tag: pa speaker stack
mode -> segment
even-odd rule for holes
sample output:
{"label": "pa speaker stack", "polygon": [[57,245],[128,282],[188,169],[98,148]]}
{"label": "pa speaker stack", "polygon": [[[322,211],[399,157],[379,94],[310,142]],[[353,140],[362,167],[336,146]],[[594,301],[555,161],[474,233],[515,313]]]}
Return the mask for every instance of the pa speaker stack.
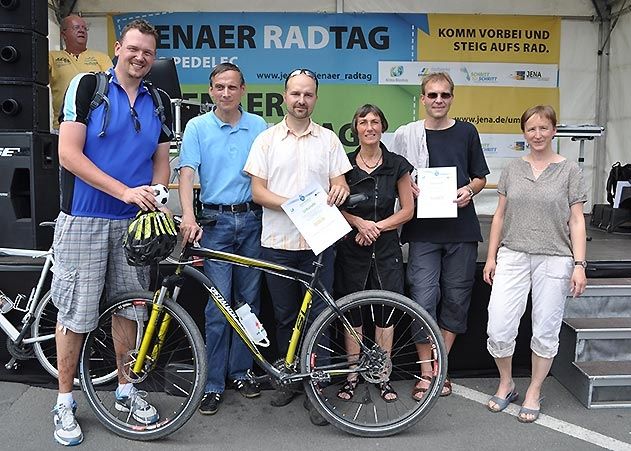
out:
{"label": "pa speaker stack", "polygon": [[59,208],[59,194],[57,136],[49,134],[48,50],[48,2],[41,0],[0,0],[0,212],[0,247],[46,248],[53,242],[50,230],[39,230],[38,222],[55,219]]}

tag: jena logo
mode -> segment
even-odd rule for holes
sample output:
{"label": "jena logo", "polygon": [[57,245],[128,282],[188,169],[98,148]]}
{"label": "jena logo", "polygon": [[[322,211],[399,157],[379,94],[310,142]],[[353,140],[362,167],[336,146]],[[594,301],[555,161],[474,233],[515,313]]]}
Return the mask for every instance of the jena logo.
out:
{"label": "jena logo", "polygon": [[523,141],[516,141],[511,147],[510,145],[510,149],[516,151],[521,152],[525,151],[525,142]]}
{"label": "jena logo", "polygon": [[510,77],[515,80],[522,81],[528,80],[539,81],[549,81],[550,78],[543,75],[541,71],[535,70],[520,70],[514,72]]}

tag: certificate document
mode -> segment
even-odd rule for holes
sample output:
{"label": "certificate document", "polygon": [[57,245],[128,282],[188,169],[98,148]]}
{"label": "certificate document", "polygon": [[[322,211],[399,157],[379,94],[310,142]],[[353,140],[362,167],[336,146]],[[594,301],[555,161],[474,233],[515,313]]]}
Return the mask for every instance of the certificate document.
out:
{"label": "certificate document", "polygon": [[351,227],[336,206],[328,206],[327,201],[327,195],[319,184],[314,184],[309,186],[296,196],[286,201],[281,206],[302,235],[315,254],[318,255],[351,231]]}
{"label": "certificate document", "polygon": [[457,196],[457,176],[456,167],[434,167],[430,168],[418,168],[417,182],[420,191],[417,200],[417,218],[457,218],[457,205],[454,201]]}

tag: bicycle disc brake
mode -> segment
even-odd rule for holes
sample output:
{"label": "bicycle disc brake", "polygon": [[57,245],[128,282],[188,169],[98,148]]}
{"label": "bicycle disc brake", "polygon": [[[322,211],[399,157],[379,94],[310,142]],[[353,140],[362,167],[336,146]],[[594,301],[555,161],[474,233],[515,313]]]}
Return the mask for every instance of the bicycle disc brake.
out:
{"label": "bicycle disc brake", "polygon": [[387,352],[382,349],[377,345],[375,345],[361,357],[359,366],[367,369],[361,373],[365,380],[370,383],[380,383],[388,380],[392,371],[392,362],[390,357]]}
{"label": "bicycle disc brake", "polygon": [[122,368],[122,375],[128,382],[133,383],[138,383],[144,381],[148,377],[149,373],[154,366],[152,359],[148,356],[146,356],[142,371],[138,374],[133,371],[133,368],[137,360],[137,350],[129,350],[125,355],[126,357],[125,362]]}

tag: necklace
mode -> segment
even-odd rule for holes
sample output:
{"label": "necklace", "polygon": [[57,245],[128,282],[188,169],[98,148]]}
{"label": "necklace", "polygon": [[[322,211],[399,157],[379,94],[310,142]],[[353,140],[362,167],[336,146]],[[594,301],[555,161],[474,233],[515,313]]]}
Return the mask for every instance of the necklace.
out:
{"label": "necklace", "polygon": [[[540,170],[535,164],[534,158],[533,160],[529,161],[529,165],[530,165],[533,172],[535,173],[539,173],[539,174],[543,172],[549,167],[552,162],[552,160],[551,159],[547,159],[543,161],[543,166]],[[541,164],[541,161],[537,162]]]}
{"label": "necklace", "polygon": [[362,161],[367,168],[369,169],[373,169],[377,167],[380,163],[382,159],[382,152],[379,157],[374,164],[373,166],[369,165],[363,157],[361,153],[362,152],[359,152],[359,156]]}

